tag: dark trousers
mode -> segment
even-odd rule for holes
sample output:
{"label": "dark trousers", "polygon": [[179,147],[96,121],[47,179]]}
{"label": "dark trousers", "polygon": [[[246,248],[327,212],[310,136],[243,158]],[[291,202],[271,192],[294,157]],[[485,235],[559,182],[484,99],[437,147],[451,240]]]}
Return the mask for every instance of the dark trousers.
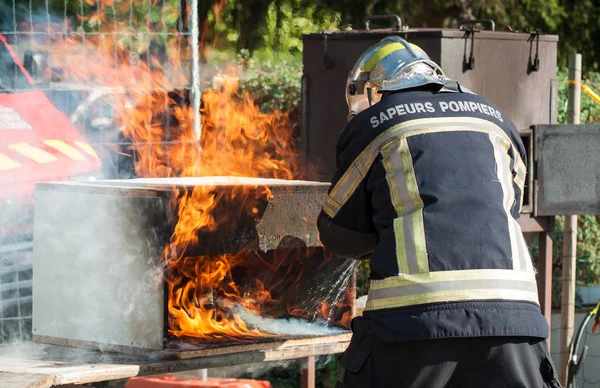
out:
{"label": "dark trousers", "polygon": [[555,367],[548,353],[546,340],[528,337],[496,337],[458,338],[395,343],[383,342],[371,337],[355,335],[351,344],[340,360],[342,365],[338,378],[337,388],[363,387],[376,388],[382,387],[399,388],[409,387],[414,388],[488,388],[560,388]]}

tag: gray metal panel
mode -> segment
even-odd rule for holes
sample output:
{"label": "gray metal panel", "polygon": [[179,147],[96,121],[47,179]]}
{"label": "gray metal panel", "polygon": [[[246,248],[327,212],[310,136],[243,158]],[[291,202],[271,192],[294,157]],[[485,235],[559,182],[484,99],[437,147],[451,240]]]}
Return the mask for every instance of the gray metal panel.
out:
{"label": "gray metal panel", "polygon": [[[171,199],[175,188],[191,190],[195,187],[203,186],[223,195],[213,210],[214,220],[220,226],[214,231],[198,231],[199,240],[197,244],[188,247],[187,253],[197,255],[230,253],[237,252],[241,249],[248,250],[268,251],[279,248],[284,236],[293,237],[301,241],[307,246],[321,246],[316,225],[317,219],[330,184],[309,181],[268,179],[237,177],[196,177],[192,178],[169,178],[114,180],[103,180],[92,182],[60,182],[49,184],[38,184],[36,191],[47,190],[78,193],[85,195],[92,193],[113,196],[117,198],[151,196]],[[256,207],[256,214],[247,215],[242,210],[242,206],[249,206],[257,187],[267,187],[272,195],[268,200],[261,195],[253,203]],[[168,210],[162,221],[164,227],[163,234],[168,239],[176,222],[176,214]],[[141,209],[140,213],[148,215],[156,210],[143,208],[147,205],[142,201],[119,199],[118,203],[130,201]],[[235,199],[227,196],[234,186],[247,186],[248,196],[237,194]]]}
{"label": "gray metal panel", "polygon": [[536,136],[538,185],[537,215],[600,214],[600,125],[552,125],[550,126],[535,126],[535,132]]}
{"label": "gray metal panel", "polygon": [[52,190],[51,184],[44,190],[36,190],[35,197],[33,281],[33,335],[97,343],[163,350],[164,324],[164,286],[160,277],[153,281],[155,266],[159,259],[162,245],[154,242],[148,226],[152,222],[139,213],[139,203],[160,208],[165,199],[148,197],[128,198],[124,196]]}
{"label": "gray metal panel", "polygon": [[[556,77],[557,61],[557,42],[540,40],[539,53],[540,66],[538,71],[528,72],[531,44],[527,40],[528,34],[517,34],[521,39],[506,40],[485,38],[481,33],[477,33],[474,47],[475,69],[463,71],[463,60],[465,53],[465,38],[445,38],[442,43],[441,66],[448,76],[456,80],[474,92],[488,99],[498,106],[514,123],[519,130],[527,129],[532,125],[551,124],[556,111],[555,96],[552,92],[552,84]],[[471,40],[467,40],[467,58],[471,49]],[[536,51],[534,43],[533,56]]]}

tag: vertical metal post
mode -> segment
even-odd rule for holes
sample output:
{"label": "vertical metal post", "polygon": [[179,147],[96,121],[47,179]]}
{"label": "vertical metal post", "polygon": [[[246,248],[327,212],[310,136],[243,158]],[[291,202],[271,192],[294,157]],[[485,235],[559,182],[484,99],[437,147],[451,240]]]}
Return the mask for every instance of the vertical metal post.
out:
{"label": "vertical metal post", "polygon": [[207,381],[208,379],[208,369],[199,369],[201,370],[197,370],[197,377],[198,377],[200,381]]}
{"label": "vertical metal post", "polygon": [[199,65],[200,61],[199,50],[199,28],[198,5],[198,0],[190,0],[190,15],[191,47],[192,60],[191,85],[192,107],[194,111],[193,122],[193,127],[194,135],[199,142],[201,138],[201,116],[200,109],[201,101],[200,78],[200,72]]}
{"label": "vertical metal post", "polygon": [[[550,327],[551,325],[552,288],[552,247],[553,243],[552,238],[552,229],[548,227],[549,230],[538,233],[539,248],[538,255],[538,268],[539,272],[538,291],[542,313],[546,318]],[[548,338],[548,346],[550,351],[551,338]],[[552,224],[549,220],[547,224]]]}
{"label": "vertical metal post", "polygon": [[[565,215],[563,261],[562,286],[561,319],[561,337],[560,360],[560,381],[563,386],[567,386],[567,377],[570,349],[572,342],[574,323],[575,299],[576,275],[576,255],[577,233],[577,215]],[[569,83],[568,90],[568,103],[567,122],[570,124],[580,124],[580,119],[581,75],[582,59],[581,54],[569,55],[569,81],[575,81]]]}
{"label": "vertical metal post", "polygon": [[301,388],[316,388],[316,375],[315,356],[309,356],[304,363],[302,370],[301,381]]}
{"label": "vertical metal post", "polygon": [[[200,79],[199,60],[200,62],[199,49],[199,29],[198,6],[198,0],[190,0],[190,22],[192,63],[191,86],[192,107],[194,111],[193,122],[193,126],[194,134],[199,143],[201,138],[201,121],[200,110],[201,100]],[[200,369],[198,372],[198,376],[201,381],[208,381],[208,369]]]}

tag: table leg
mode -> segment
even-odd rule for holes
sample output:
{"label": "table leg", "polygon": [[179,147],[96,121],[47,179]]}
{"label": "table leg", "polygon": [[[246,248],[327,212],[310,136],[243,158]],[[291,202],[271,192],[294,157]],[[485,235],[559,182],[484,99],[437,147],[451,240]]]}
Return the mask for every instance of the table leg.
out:
{"label": "table leg", "polygon": [[301,388],[315,388],[316,380],[315,360],[315,356],[309,356],[303,363],[301,379]]}

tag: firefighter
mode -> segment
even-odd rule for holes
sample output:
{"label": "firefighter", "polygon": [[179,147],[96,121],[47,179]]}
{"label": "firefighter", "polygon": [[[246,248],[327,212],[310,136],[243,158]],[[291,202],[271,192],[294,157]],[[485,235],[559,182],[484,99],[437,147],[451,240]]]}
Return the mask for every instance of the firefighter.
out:
{"label": "firefighter", "polygon": [[548,326],[539,306],[534,268],[523,235],[517,222],[522,204],[526,169],[526,154],[517,130],[508,117],[493,104],[446,77],[442,70],[421,48],[393,35],[385,38],[367,50],[358,60],[349,75],[346,92],[349,109],[348,121],[337,142],[337,169],[318,221],[321,241],[328,250],[342,256],[371,261],[368,297],[363,315],[352,320],[352,342],[340,359],[338,387],[560,387],[554,365],[547,351]]}

